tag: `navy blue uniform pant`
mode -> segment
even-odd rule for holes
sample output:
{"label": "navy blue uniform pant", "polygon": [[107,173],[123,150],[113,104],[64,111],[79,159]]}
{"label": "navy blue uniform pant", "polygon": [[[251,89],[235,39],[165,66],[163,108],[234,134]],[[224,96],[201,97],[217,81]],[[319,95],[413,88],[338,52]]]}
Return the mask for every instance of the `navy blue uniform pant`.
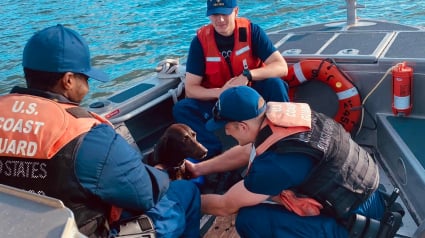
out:
{"label": "navy blue uniform pant", "polygon": [[[305,217],[298,216],[294,213],[287,210],[281,205],[269,204],[261,204],[256,206],[246,207],[239,210],[236,222],[236,228],[239,235],[243,238],[283,237],[288,238],[308,238],[312,237],[319,238],[344,238],[349,236],[347,229],[337,222],[336,219],[324,215]],[[357,213],[373,219],[380,220],[384,211],[384,201],[379,191],[375,191],[354,213]]]}
{"label": "navy blue uniform pant", "polygon": [[193,182],[185,180],[177,180],[170,183],[170,186],[167,192],[155,206],[146,212],[146,213],[153,221],[158,238],[175,238],[179,237],[190,238],[200,238],[200,219],[201,215],[200,208],[200,193],[198,188]]}

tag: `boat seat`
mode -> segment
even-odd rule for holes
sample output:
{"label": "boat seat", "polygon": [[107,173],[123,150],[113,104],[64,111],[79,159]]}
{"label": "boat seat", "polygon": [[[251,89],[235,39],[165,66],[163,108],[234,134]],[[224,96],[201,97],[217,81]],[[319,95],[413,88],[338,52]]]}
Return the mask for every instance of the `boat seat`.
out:
{"label": "boat seat", "polygon": [[410,199],[405,199],[407,207],[418,224],[425,219],[421,214],[425,214],[425,206],[423,203],[423,194],[414,188],[425,188],[425,158],[421,157],[425,152],[425,148],[421,139],[425,133],[425,119],[417,117],[397,117],[392,114],[382,113],[377,113],[377,120],[378,124],[377,131],[377,141],[378,149],[381,155],[380,162],[387,173],[395,183],[395,186],[400,188],[402,197],[407,197]]}

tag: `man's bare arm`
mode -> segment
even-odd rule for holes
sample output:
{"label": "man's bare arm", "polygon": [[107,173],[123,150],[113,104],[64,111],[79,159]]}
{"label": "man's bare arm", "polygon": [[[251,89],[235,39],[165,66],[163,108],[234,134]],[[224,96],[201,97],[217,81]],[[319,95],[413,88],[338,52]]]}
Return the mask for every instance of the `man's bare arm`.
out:
{"label": "man's bare arm", "polygon": [[210,214],[218,216],[226,216],[237,213],[241,207],[253,206],[258,204],[266,200],[270,196],[261,194],[257,194],[250,192],[246,189],[242,180],[237,183],[230,188],[225,194],[221,195],[213,194],[209,194],[201,195],[201,210],[203,213]]}
{"label": "man's bare arm", "polygon": [[201,85],[202,79],[202,77],[191,73],[186,72],[185,87],[185,92],[187,97],[190,98],[198,99],[203,100],[214,100],[218,98],[222,90],[221,88],[206,88]]}
{"label": "man's bare arm", "polygon": [[251,144],[246,144],[248,145],[242,146],[237,145],[233,147],[219,155],[208,160],[200,162],[196,164],[186,161],[186,170],[191,173],[193,177],[197,177],[203,175],[207,175],[209,174],[222,172],[231,171],[248,165],[251,148]]}
{"label": "man's bare arm", "polygon": [[264,61],[265,66],[258,68],[254,69],[250,69],[253,80],[261,80],[274,77],[282,77],[287,75],[288,71],[288,67],[286,61],[282,56],[279,51],[275,51],[274,53],[269,56],[265,62]]}

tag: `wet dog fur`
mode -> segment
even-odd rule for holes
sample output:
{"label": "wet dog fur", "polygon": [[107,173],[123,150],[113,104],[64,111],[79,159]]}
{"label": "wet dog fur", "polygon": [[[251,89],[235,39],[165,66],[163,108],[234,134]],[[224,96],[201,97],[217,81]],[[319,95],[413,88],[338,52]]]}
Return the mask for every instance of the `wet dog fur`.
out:
{"label": "wet dog fur", "polygon": [[146,163],[152,166],[155,166],[164,170],[168,173],[171,180],[179,179],[183,179],[185,176],[184,159],[188,158],[188,157],[199,160],[205,157],[208,151],[203,145],[196,140],[196,133],[187,125],[179,123],[175,123],[168,127],[154,147],[154,151],[147,156]]}

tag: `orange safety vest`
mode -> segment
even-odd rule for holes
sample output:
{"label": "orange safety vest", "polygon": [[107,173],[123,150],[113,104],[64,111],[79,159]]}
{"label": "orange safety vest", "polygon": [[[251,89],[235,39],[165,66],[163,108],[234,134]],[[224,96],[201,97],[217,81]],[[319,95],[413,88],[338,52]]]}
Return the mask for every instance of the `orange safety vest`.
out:
{"label": "orange safety vest", "polygon": [[304,103],[275,102],[274,102],[267,102],[267,108],[266,115],[267,119],[266,121],[272,132],[273,133],[256,148],[256,154],[259,155],[266,151],[270,146],[274,144],[281,139],[297,133],[302,132],[309,131],[311,128],[311,110],[308,104]]}
{"label": "orange safety vest", "polygon": [[[218,49],[214,34],[214,28],[212,24],[204,26],[197,31],[197,36],[202,46],[205,59],[205,77],[202,83],[203,86],[207,88],[221,88],[227,81],[233,77],[242,74],[243,69],[254,69],[262,66],[261,60],[253,55],[252,49],[251,28],[251,24],[249,20],[245,18],[236,18],[236,27],[234,33],[234,47],[232,50],[230,57],[230,66],[226,61],[226,60]],[[231,67],[232,71],[228,68]]]}
{"label": "orange safety vest", "polygon": [[[4,173],[0,173],[0,179],[3,175],[4,182],[10,185],[38,193],[42,192],[43,184],[47,181],[38,181],[48,177],[48,163],[66,146],[79,136],[87,132],[93,127],[102,123],[112,125],[110,122],[95,113],[89,112],[73,104],[59,103],[52,100],[36,96],[24,94],[9,94],[0,97],[0,103],[2,106],[2,113],[0,116],[0,165],[4,165]],[[16,169],[11,164],[21,163],[27,163],[35,164],[31,167],[34,170],[32,176],[26,175],[25,171]],[[110,206],[109,222],[113,222],[118,220],[121,214],[121,208]],[[72,151],[68,151],[71,157]],[[22,177],[28,177],[23,181]],[[39,171],[39,175],[34,173]],[[37,169],[34,165],[38,165]],[[32,180],[28,182],[28,178]]]}
{"label": "orange safety vest", "polygon": [[66,111],[78,106],[71,104],[66,104],[60,103],[40,97],[30,95],[14,94],[9,94],[0,97],[0,103],[2,106],[2,113],[0,117],[0,157],[14,157],[30,159],[50,159],[62,148],[72,140],[83,133],[88,131],[94,126],[101,123],[108,123],[106,120],[95,114],[91,114],[94,118],[90,117],[80,118],[73,117]]}

